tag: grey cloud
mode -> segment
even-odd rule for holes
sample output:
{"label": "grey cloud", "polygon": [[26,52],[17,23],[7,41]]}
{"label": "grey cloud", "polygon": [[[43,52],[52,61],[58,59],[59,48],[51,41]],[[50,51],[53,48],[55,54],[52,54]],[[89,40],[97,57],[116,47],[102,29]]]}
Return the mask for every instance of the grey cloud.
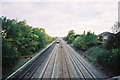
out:
{"label": "grey cloud", "polygon": [[63,2],[59,3],[53,2],[38,2],[40,3],[32,2],[9,2],[11,3],[4,2],[2,7],[3,15],[8,17],[9,18],[18,18],[18,20],[27,20],[28,24],[29,24],[35,27],[41,27],[45,28],[48,34],[55,36],[64,36],[66,35],[68,30],[73,29],[78,33],[83,33],[84,30],[89,30],[93,31],[97,34],[103,31],[109,30],[115,22],[117,19],[117,2],[104,2],[96,3],[92,2],[80,3],[71,3]]}

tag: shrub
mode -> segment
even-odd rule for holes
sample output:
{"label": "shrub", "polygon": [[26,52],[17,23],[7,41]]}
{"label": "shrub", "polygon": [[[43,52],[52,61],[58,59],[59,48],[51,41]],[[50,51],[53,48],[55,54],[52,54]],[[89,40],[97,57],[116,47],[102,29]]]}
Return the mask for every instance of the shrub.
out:
{"label": "shrub", "polygon": [[84,50],[86,50],[90,48],[91,47],[92,47],[97,44],[97,39],[96,35],[93,34],[89,32],[85,35],[85,34],[78,37],[74,40],[73,45],[77,48]]}
{"label": "shrub", "polygon": [[112,49],[107,62],[108,62],[108,66],[113,69],[115,70],[119,70],[120,72],[120,49]]}
{"label": "shrub", "polygon": [[1,28],[2,26],[2,32],[1,30],[2,38],[2,62],[3,66],[2,64],[3,72],[5,71],[3,70],[9,71],[8,66],[9,66],[10,70],[20,57],[23,56],[30,55],[43,48],[49,43],[52,41],[52,37],[50,37],[47,33],[46,35],[45,29],[41,28],[32,28],[31,26],[27,25],[26,21],[18,21],[14,19],[8,19],[5,17],[0,17],[0,19],[2,23]]}
{"label": "shrub", "polygon": [[106,62],[107,56],[109,53],[109,51],[105,49],[98,47],[93,47],[89,49],[87,54],[88,54],[87,60],[88,59],[90,62],[91,60],[89,59],[92,59],[92,61],[96,61],[95,60],[99,63],[102,64],[106,64],[103,62]]}
{"label": "shrub", "polygon": [[106,48],[109,49],[120,48],[120,32],[117,32],[119,33],[112,35],[114,36],[110,36],[106,44]]}
{"label": "shrub", "polygon": [[80,36],[76,38],[73,43],[73,46],[77,48],[78,49],[82,46],[80,45],[81,39],[81,37]]}
{"label": "shrub", "polygon": [[74,30],[70,30],[68,33],[67,37],[64,38],[64,40],[66,40],[68,44],[70,44],[74,41],[75,37],[75,33]]}
{"label": "shrub", "polygon": [[119,64],[120,60],[120,49],[112,49],[111,51],[98,47],[93,47],[89,49],[87,54],[88,56],[87,55],[87,60],[91,62],[97,61],[100,65],[104,65],[103,66],[108,68],[114,71],[116,71],[120,72],[120,62]]}
{"label": "shrub", "polygon": [[[11,45],[11,41],[7,39],[3,38],[2,39],[3,43],[2,44],[2,54],[3,52],[2,56],[2,60],[3,62],[2,63],[4,67],[12,66],[17,60],[19,56],[19,53],[16,47],[12,44]],[[5,66],[6,65],[8,66]]]}

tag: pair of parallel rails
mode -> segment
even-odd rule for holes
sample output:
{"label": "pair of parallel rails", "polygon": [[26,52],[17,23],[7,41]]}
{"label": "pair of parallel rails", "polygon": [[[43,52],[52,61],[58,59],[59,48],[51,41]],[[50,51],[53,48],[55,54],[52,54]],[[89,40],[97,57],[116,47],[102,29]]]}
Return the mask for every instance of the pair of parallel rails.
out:
{"label": "pair of parallel rails", "polygon": [[55,44],[55,42],[53,43],[45,50],[33,60],[28,64],[27,64],[23,67],[17,71],[13,74],[8,77],[7,79],[13,79],[17,78],[17,80],[29,79],[33,79],[34,78],[33,76],[44,61],[47,57],[47,63],[46,61],[45,65],[39,75],[38,79],[46,79],[44,78],[55,79],[59,78],[62,79],[74,79],[76,78],[84,80],[85,79],[96,79],[96,77],[93,73],[93,72],[90,71],[81,59],[80,55],[78,54],[69,46],[63,41],[59,41],[61,42]]}

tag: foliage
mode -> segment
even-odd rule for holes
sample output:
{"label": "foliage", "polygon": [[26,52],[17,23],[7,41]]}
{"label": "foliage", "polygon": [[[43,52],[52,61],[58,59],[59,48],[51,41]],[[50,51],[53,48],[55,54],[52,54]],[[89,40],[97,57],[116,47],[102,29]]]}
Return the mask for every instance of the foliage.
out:
{"label": "foliage", "polygon": [[110,51],[103,48],[97,47],[93,47],[89,49],[87,53],[88,54],[87,59],[92,62],[97,61],[97,62],[105,67],[106,67],[115,71],[120,71],[119,66],[120,68],[120,62],[119,64],[120,56],[120,49],[113,49]]}
{"label": "foliage", "polygon": [[74,40],[73,45],[77,48],[84,50],[86,50],[91,47],[95,45],[96,43],[97,45],[97,39],[96,35],[92,34],[94,33],[88,32],[86,33],[88,34],[84,34],[80,36],[79,36]]}
{"label": "foliage", "polygon": [[26,21],[25,20],[23,21],[18,21],[14,19],[7,19],[7,18],[2,16],[3,17],[0,17],[1,22],[2,20],[2,32],[1,30],[2,38],[2,49],[3,53],[2,51],[3,65],[3,66],[4,71],[7,66],[12,66],[12,64],[13,64],[22,56],[24,56],[32,54],[46,46],[46,45],[52,41],[52,37],[50,37],[47,33],[46,35],[45,29],[41,28],[32,28],[32,26],[27,25]]}
{"label": "foliage", "polygon": [[75,33],[74,30],[70,30],[68,33],[67,37],[64,39],[66,40],[68,44],[70,44],[74,41],[75,37]]}
{"label": "foliage", "polygon": [[88,54],[87,58],[89,59],[87,60],[91,60],[88,58],[93,58],[92,62],[95,61],[96,61],[101,64],[105,64],[105,63],[107,60],[108,56],[106,55],[109,55],[110,52],[107,50],[103,48],[99,47],[90,47],[92,48],[88,49],[88,53],[86,54]]}
{"label": "foliage", "polygon": [[117,33],[113,35],[115,36],[113,36],[109,37],[109,38],[106,44],[106,48],[109,49],[120,48],[120,32]]}
{"label": "foliage", "polygon": [[120,32],[120,22],[116,22],[112,28],[112,30],[115,34],[119,32]]}
{"label": "foliage", "polygon": [[79,36],[76,38],[75,39],[73,43],[73,47],[74,45],[77,49],[81,48],[81,46],[80,42],[83,42],[81,41],[82,39],[81,38],[83,37]]}
{"label": "foliage", "polygon": [[[9,67],[6,65],[11,64],[10,65],[14,64],[16,60],[17,60],[19,56],[19,52],[18,52],[16,47],[14,47],[16,46],[11,43],[12,39],[9,39],[3,38],[2,45],[3,51],[2,49],[3,53],[2,51],[2,57],[3,63],[1,64],[5,67]],[[6,63],[7,63],[8,64],[6,64]]]}
{"label": "foliage", "polygon": [[81,35],[75,35],[73,30],[69,31],[67,37],[63,38],[68,42],[66,43],[73,44],[74,47],[79,50],[83,50],[86,51],[84,54],[86,57],[90,62],[94,62],[94,61],[98,63],[104,67],[105,67],[113,71],[114,72],[120,73],[120,62],[119,64],[120,58],[120,24],[118,21],[112,28],[112,29],[114,33],[112,36],[108,37],[108,39],[106,43],[102,44],[98,44],[97,36],[93,33],[89,32],[88,31],[86,35],[85,30],[84,33]]}
{"label": "foliage", "polygon": [[112,49],[111,52],[111,53],[108,58],[108,62],[107,60],[108,63],[107,63],[110,68],[120,72],[120,62],[119,64],[120,58],[120,48],[118,49],[117,47],[116,49]]}

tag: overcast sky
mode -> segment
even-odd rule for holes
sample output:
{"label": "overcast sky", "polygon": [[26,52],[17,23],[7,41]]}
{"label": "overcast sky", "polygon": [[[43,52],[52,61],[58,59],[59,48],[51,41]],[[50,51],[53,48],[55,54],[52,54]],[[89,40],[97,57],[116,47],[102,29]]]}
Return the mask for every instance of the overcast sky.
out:
{"label": "overcast sky", "polygon": [[[2,2],[2,16],[7,16],[7,17],[12,19],[13,17],[14,19],[16,18],[19,20],[26,20],[28,24],[34,27],[40,27],[45,28],[46,31],[49,35],[54,36],[66,36],[69,30],[75,30],[75,32],[79,34],[83,33],[84,30],[87,31],[95,32],[97,34],[101,33],[105,31],[111,31],[111,28],[118,19],[118,0],[100,0],[102,1],[94,0],[69,0],[69,3],[68,0],[64,1],[65,0],[57,1],[53,0],[50,2],[48,2],[49,0],[27,0],[5,0],[3,1]],[[0,9],[1,11],[1,7]]]}

